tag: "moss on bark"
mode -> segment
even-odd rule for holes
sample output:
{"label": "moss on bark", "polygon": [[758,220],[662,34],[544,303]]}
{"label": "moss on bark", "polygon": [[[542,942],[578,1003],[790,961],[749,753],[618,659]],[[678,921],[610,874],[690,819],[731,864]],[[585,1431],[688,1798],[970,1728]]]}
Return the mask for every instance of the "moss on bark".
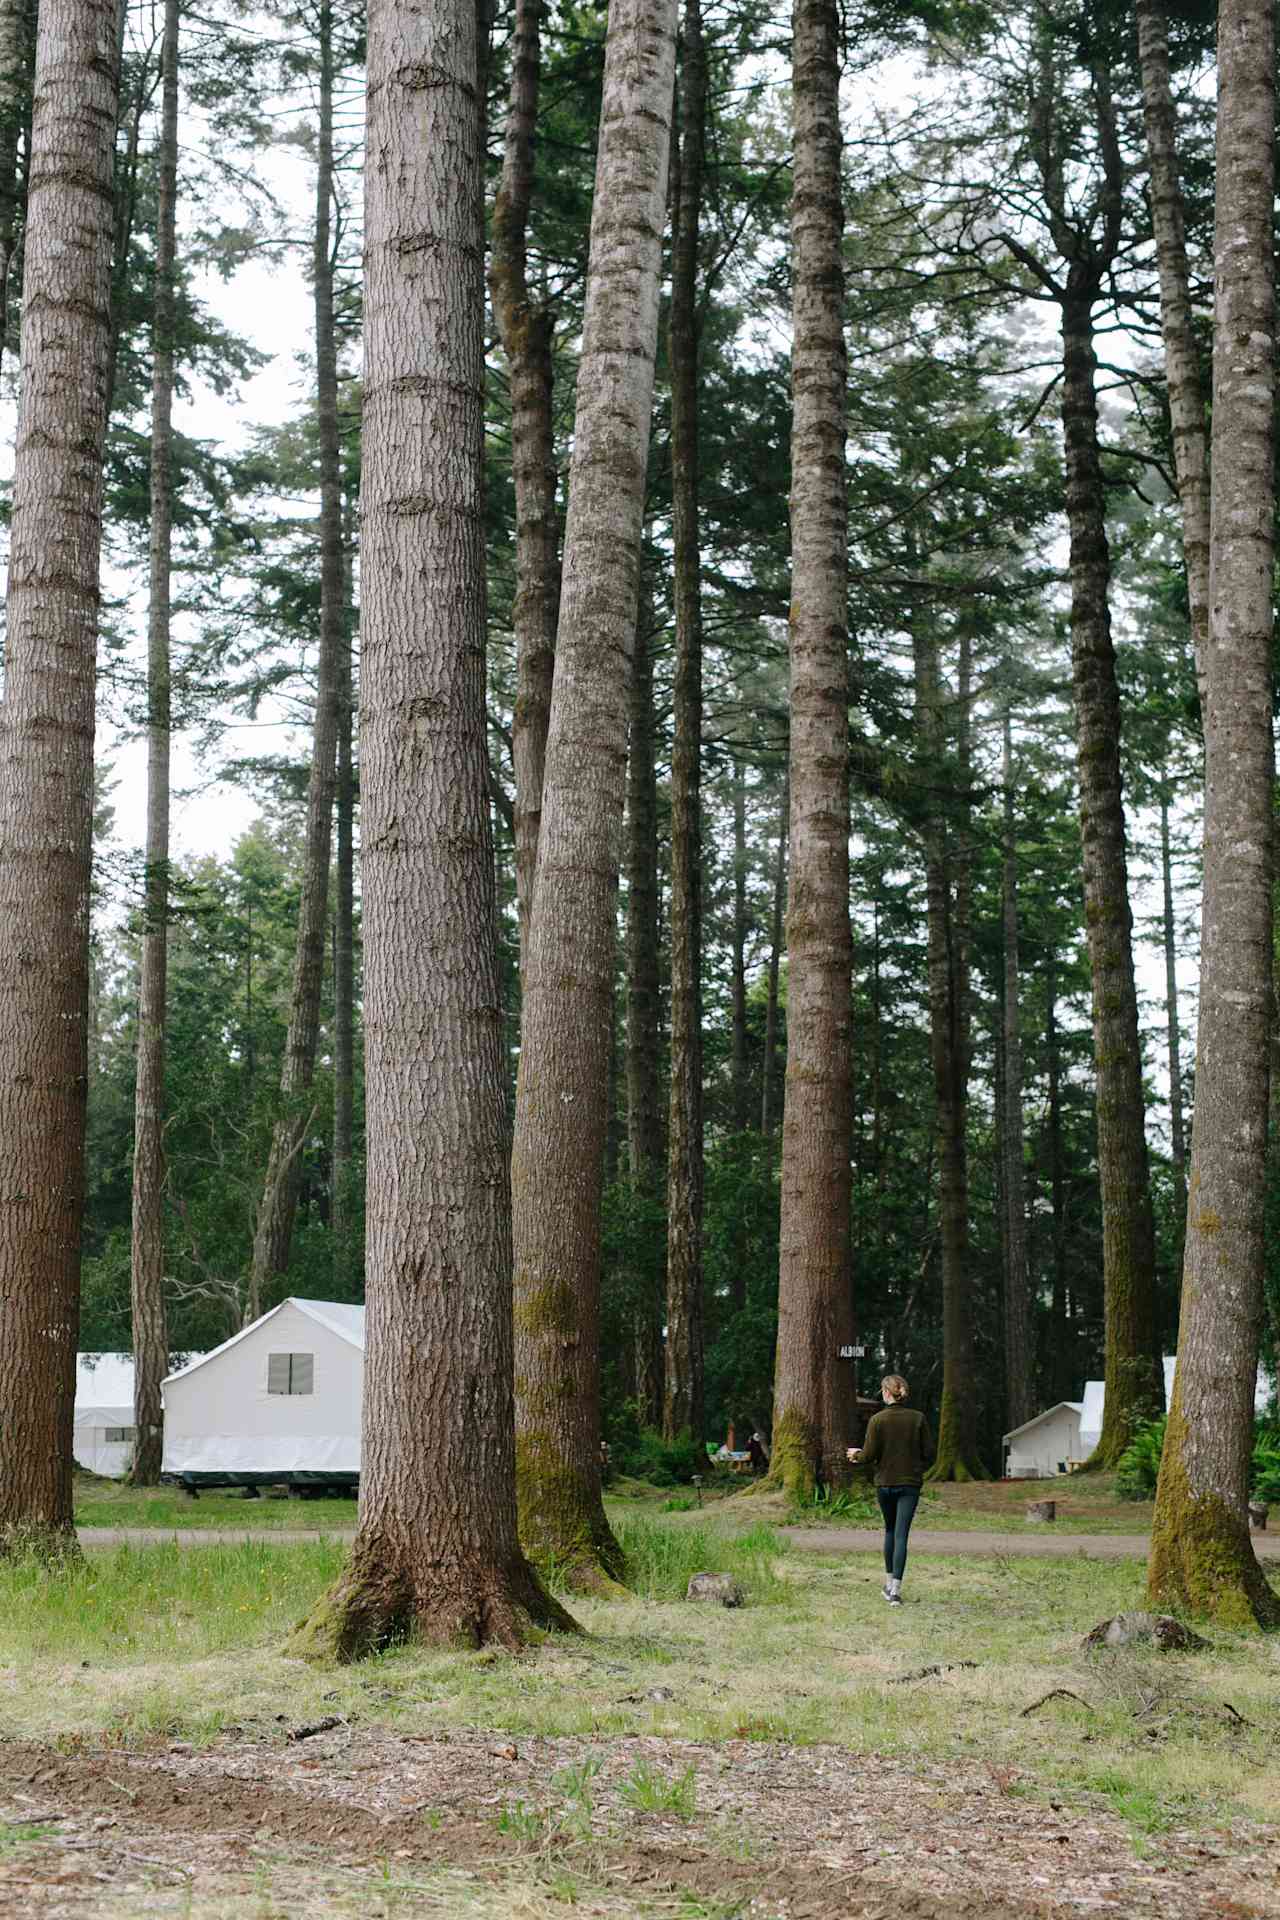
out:
{"label": "moss on bark", "polygon": [[526,1431],[516,1435],[516,1483],[522,1547],[535,1564],[552,1569],[571,1589],[604,1597],[624,1596],[625,1557],[605,1514],[598,1484],[575,1470],[551,1444]]}
{"label": "moss on bark", "polygon": [[1163,1451],[1148,1566],[1148,1596],[1152,1605],[1213,1620],[1224,1627],[1280,1629],[1280,1597],[1268,1582],[1253,1549],[1245,1514],[1236,1512],[1218,1495],[1193,1492],[1185,1463],[1186,1421],[1177,1402],[1170,1414]]}
{"label": "moss on bark", "polygon": [[543,1588],[535,1572],[520,1554],[504,1566],[439,1562],[428,1559],[413,1565],[403,1547],[376,1535],[358,1541],[347,1568],[295,1630],[287,1645],[292,1655],[314,1661],[348,1663],[408,1640],[439,1646],[478,1647],[492,1641],[516,1652],[545,1630],[578,1632],[577,1622]]}
{"label": "moss on bark", "polygon": [[774,1423],[770,1479],[794,1501],[804,1502],[811,1500],[819,1482],[819,1438],[815,1427],[797,1408],[790,1408]]}
{"label": "moss on bark", "polygon": [[954,1392],[944,1386],[940,1412],[936,1457],[925,1478],[931,1482],[967,1482],[991,1478],[976,1455],[970,1451],[965,1439],[963,1411]]}

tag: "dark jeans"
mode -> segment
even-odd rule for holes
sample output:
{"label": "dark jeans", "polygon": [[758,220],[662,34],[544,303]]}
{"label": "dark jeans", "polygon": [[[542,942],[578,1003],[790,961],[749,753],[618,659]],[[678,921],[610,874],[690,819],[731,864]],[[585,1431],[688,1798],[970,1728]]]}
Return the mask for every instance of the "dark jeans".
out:
{"label": "dark jeans", "polygon": [[886,1574],[899,1580],[903,1577],[906,1565],[909,1532],[922,1491],[915,1485],[876,1488],[877,1499],[884,1519],[884,1561]]}

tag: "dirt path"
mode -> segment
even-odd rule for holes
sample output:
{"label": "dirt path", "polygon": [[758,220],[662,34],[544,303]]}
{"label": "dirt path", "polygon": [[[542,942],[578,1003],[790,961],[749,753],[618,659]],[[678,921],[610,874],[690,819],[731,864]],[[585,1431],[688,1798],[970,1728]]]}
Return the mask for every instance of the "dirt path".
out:
{"label": "dirt path", "polygon": [[[1053,1533],[1049,1527],[1038,1527],[1023,1533],[933,1529],[917,1529],[911,1536],[911,1554],[962,1556],[1058,1557],[1082,1554],[1099,1558],[1146,1558],[1149,1545],[1148,1534]],[[123,1527],[119,1528],[80,1528],[79,1539],[85,1547],[173,1542],[183,1546],[315,1542],[323,1539],[350,1540],[352,1529],[313,1530],[298,1528],[260,1529],[176,1529]],[[781,1535],[792,1548],[831,1554],[880,1552],[882,1535],[876,1530],[832,1528],[786,1528]],[[1253,1535],[1255,1549],[1260,1558],[1280,1558],[1279,1532]]]}
{"label": "dirt path", "polygon": [[[86,1742],[54,1749],[0,1742],[0,1829],[20,1839],[0,1851],[0,1912],[48,1920],[135,1920],[140,1913],[218,1920],[250,1910],[284,1920],[355,1914],[555,1914],[566,1897],[580,1910],[619,1917],[686,1914],[705,1897],[749,1920],[1056,1920],[1107,1912],[1132,1920],[1256,1920],[1280,1915],[1274,1828],[1163,1833],[1138,1849],[1120,1819],[1103,1805],[1062,1806],[1024,1791],[1012,1771],[964,1763],[910,1764],[828,1746],[796,1747],[738,1739],[715,1746],[649,1737],[545,1738],[465,1731],[409,1736],[343,1721],[323,1731],[244,1726],[203,1750],[182,1743],[108,1749]],[[654,1788],[682,1784],[679,1809]]]}

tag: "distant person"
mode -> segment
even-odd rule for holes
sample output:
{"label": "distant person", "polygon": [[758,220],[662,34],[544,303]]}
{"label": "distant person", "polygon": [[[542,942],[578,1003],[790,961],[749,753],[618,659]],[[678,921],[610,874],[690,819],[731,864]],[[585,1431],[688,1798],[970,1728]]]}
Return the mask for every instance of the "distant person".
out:
{"label": "distant person", "polygon": [[886,1578],[882,1594],[891,1605],[901,1605],[910,1528],[919,1501],[925,1471],[935,1458],[935,1441],[923,1414],[906,1406],[909,1385],[901,1375],[891,1374],[882,1379],[881,1392],[885,1407],[870,1417],[863,1446],[847,1448],[848,1460],[874,1466],[877,1498],[884,1521],[884,1559]]}
{"label": "distant person", "polygon": [[769,1465],[769,1454],[762,1434],[756,1430],[750,1437],[747,1450],[752,1476],[761,1477],[767,1473]]}

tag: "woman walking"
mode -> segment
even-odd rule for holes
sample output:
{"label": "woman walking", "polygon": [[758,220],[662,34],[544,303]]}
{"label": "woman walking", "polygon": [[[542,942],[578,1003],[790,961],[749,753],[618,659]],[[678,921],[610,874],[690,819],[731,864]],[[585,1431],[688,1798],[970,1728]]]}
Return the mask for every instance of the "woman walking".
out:
{"label": "woman walking", "polygon": [[900,1375],[892,1374],[882,1379],[881,1392],[886,1406],[869,1420],[863,1446],[847,1448],[848,1460],[874,1466],[877,1497],[884,1521],[885,1598],[891,1605],[902,1605],[901,1591],[907,1556],[908,1536],[920,1496],[925,1471],[935,1458],[935,1442],[927,1421],[922,1413],[905,1406],[909,1384]]}

